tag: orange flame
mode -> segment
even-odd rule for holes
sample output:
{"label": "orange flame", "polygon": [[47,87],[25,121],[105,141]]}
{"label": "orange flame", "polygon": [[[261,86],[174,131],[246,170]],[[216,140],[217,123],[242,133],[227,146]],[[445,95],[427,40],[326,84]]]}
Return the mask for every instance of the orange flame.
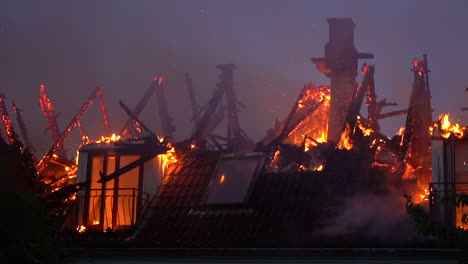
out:
{"label": "orange flame", "polygon": [[449,119],[449,114],[444,114],[439,116],[440,121],[440,135],[445,138],[449,138],[451,134],[458,138],[463,138],[464,134],[464,129],[460,127],[459,123],[453,124],[451,123]]}
{"label": "orange flame", "polygon": [[[309,106],[321,103],[321,106],[312,114],[303,119],[296,127],[296,128],[289,133],[288,138],[284,141],[287,143],[299,146],[304,142],[304,134],[318,142],[327,142],[328,126],[328,118],[331,96],[331,88],[326,86],[321,86],[316,89],[313,85],[305,91],[303,96],[298,101],[298,107],[297,111],[303,111]],[[316,142],[308,141],[310,142],[306,142],[308,148],[316,146]]]}
{"label": "orange flame", "polygon": [[223,173],[220,178],[220,179],[219,183],[222,184],[223,184],[225,180],[225,176]]}
{"label": "orange flame", "polygon": [[100,136],[102,137],[95,142],[96,143],[104,143],[108,144],[119,141],[121,138],[121,136],[114,133],[115,134],[111,134],[113,135],[109,137],[104,136]]}
{"label": "orange flame", "polygon": [[[175,149],[170,142],[165,145],[170,149],[164,154],[159,155],[159,156],[161,160],[163,171],[165,171],[169,165],[174,164],[178,162],[178,160],[176,157],[176,153]],[[161,142],[165,139],[162,138],[158,138]]]}
{"label": "orange flame", "polygon": [[373,130],[371,128],[367,128],[360,122],[358,122],[358,125],[362,132],[363,132],[364,136],[370,136],[372,134]]}
{"label": "orange flame", "polygon": [[340,149],[345,149],[350,150],[353,146],[350,139],[351,130],[348,124],[346,124],[346,127],[342,134],[339,142],[337,146]]}
{"label": "orange flame", "polygon": [[77,227],[77,231],[80,233],[81,233],[85,232],[86,228],[85,226],[81,225]]}

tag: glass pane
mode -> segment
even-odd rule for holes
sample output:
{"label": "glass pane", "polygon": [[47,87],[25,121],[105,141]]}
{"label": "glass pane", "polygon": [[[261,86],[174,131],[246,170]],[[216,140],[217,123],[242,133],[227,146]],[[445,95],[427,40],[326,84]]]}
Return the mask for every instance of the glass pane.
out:
{"label": "glass pane", "polygon": [[[138,198],[139,174],[140,166],[124,174],[119,177],[119,184],[118,207],[117,214],[116,225],[122,227],[129,226],[135,223],[136,211],[136,206]],[[120,156],[120,168],[121,168],[136,160],[140,158],[140,156],[134,155],[130,155],[126,156]],[[123,189],[124,188],[132,188],[130,189]]]}
{"label": "glass pane", "polygon": [[259,161],[257,156],[255,159],[230,159],[222,160],[215,174],[207,199],[207,204],[222,204],[241,203],[245,201],[248,190],[255,173]]}
{"label": "glass pane", "polygon": [[[459,140],[456,144],[455,149],[455,154],[456,160],[455,158],[456,168],[456,172],[457,174],[462,173],[468,173],[468,143],[460,141]],[[458,178],[456,182],[459,182]]]}
{"label": "glass pane", "polygon": [[[114,192],[114,180],[108,181],[110,182],[105,183],[105,207],[104,214],[105,212],[103,227],[104,231],[108,229],[109,228],[113,229],[112,212],[113,214]],[[116,157],[115,156],[111,156],[107,158],[107,168],[106,175],[110,174],[114,172],[115,172],[116,161]]]}
{"label": "glass pane", "polygon": [[88,221],[88,225],[92,228],[98,228],[100,225],[100,220],[101,198],[101,192],[102,184],[97,182],[100,178],[99,171],[103,171],[103,167],[104,157],[102,156],[93,156],[91,164],[91,180],[90,187],[91,187],[89,199]]}

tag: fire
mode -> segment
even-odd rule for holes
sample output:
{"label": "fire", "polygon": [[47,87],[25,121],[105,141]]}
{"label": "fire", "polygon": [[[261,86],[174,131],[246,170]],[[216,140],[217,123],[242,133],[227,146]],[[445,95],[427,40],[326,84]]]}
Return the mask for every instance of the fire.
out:
{"label": "fire", "polygon": [[[175,149],[170,142],[165,145],[170,149],[164,154],[159,155],[160,160],[161,160],[163,171],[167,170],[166,169],[169,165],[177,163],[178,161],[176,157],[176,153]],[[159,139],[161,143],[164,139]]]}
{"label": "fire", "polygon": [[190,145],[190,150],[194,150],[198,148],[197,147],[195,143],[196,142],[192,142]]}
{"label": "fire", "polygon": [[121,136],[119,135],[115,135],[117,134],[113,133],[112,136],[108,137],[104,136],[100,136],[102,137],[95,142],[99,144],[101,143],[104,143],[109,144],[120,140],[121,138]]}
{"label": "fire", "polygon": [[98,225],[101,223],[97,220],[93,220],[92,225]]}
{"label": "fire", "polygon": [[422,201],[424,201],[428,200],[429,193],[428,189],[424,189],[424,194],[420,194],[420,199],[421,197]]}
{"label": "fire", "polygon": [[315,143],[318,142],[322,143],[327,141],[328,127],[328,117],[330,105],[331,95],[330,87],[324,86],[317,87],[310,85],[298,102],[297,109],[298,116],[308,111],[309,107],[321,103],[321,106],[312,114],[304,118],[293,130],[289,132],[288,137],[285,141],[285,143],[293,144],[297,146],[303,145],[304,135],[306,135],[316,141],[316,142],[311,144],[306,144],[308,149],[309,148],[316,145]]}
{"label": "fire", "polygon": [[413,173],[417,170],[410,165],[411,164],[406,164],[406,167],[404,172],[402,176],[402,179],[404,180],[413,179],[417,177]]}
{"label": "fire", "polygon": [[225,176],[226,175],[222,174],[219,181],[219,184],[223,184],[225,180]]}
{"label": "fire", "polygon": [[[464,129],[460,127],[458,123],[454,124],[451,123],[449,119],[449,114],[444,114],[439,116],[440,122],[439,120],[440,126],[440,135],[445,138],[449,138],[451,134],[458,138],[463,138],[464,134]],[[439,125],[437,124],[434,126],[436,127]]]}
{"label": "fire", "polygon": [[85,232],[86,228],[85,226],[81,225],[77,227],[77,231],[80,233],[81,233]]}
{"label": "fire", "polygon": [[396,135],[403,136],[403,135],[405,131],[405,127],[400,127],[399,131],[396,133]]}
{"label": "fire", "polygon": [[324,167],[322,163],[317,169],[314,170],[318,171],[322,171]]}
{"label": "fire", "polygon": [[345,149],[350,150],[353,146],[350,138],[351,130],[348,124],[347,124],[345,129],[341,135],[340,141],[339,142],[337,146],[340,149]]}
{"label": "fire", "polygon": [[429,200],[429,190],[427,189],[423,189],[425,190],[420,190],[420,193],[415,195],[414,196],[414,202],[417,203],[421,203]]}
{"label": "fire", "polygon": [[373,130],[369,128],[367,128],[360,122],[358,123],[359,127],[365,136],[370,136],[372,134]]}

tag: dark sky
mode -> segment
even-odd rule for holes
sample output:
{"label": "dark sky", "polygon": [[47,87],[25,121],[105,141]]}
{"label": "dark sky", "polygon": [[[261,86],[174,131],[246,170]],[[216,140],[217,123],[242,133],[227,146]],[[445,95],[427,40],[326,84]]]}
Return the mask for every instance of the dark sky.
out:
{"label": "dark sky", "polygon": [[[468,97],[464,91],[468,84],[468,14],[468,1],[334,1],[238,0],[102,1],[42,1],[0,0],[0,90],[24,109],[24,115],[33,141],[42,152],[51,144],[49,136],[43,132],[47,125],[38,105],[39,84],[45,84],[58,112],[62,130],[98,84],[103,85],[113,130],[119,131],[125,115],[116,102],[121,99],[133,108],[155,75],[166,75],[166,92],[177,128],[176,139],[183,139],[191,133],[190,108],[184,85],[184,72],[191,72],[200,104],[205,104],[215,87],[218,73],[215,64],[234,63],[238,66],[235,75],[237,96],[248,107],[241,112],[241,126],[254,140],[260,139],[270,127],[275,117],[284,118],[304,84],[312,82],[318,85],[328,84],[329,80],[320,74],[310,62],[310,58],[322,56],[328,37],[328,25],[325,19],[331,17],[351,17],[356,24],[355,41],[358,51],[374,53],[375,59],[366,62],[376,65],[376,87],[379,98],[400,103],[395,109],[407,107],[412,82],[411,61],[426,52],[429,56],[430,78],[433,97],[434,119],[440,113],[451,112],[460,123],[468,124],[468,113],[459,112]],[[104,133],[98,109],[94,106],[83,122],[84,129],[93,137]],[[404,125],[404,117],[382,120],[384,132],[391,135]],[[158,132],[156,108],[154,104],[145,110],[142,119]]]}

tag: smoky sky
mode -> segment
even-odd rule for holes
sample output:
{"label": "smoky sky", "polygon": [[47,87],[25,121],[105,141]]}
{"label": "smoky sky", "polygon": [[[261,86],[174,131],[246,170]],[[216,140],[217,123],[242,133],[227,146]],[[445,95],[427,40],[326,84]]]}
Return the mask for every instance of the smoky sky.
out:
{"label": "smoky sky", "polygon": [[[320,74],[310,62],[310,58],[324,56],[324,46],[328,39],[328,17],[353,18],[355,25],[355,45],[359,51],[373,53],[376,59],[359,62],[374,64],[377,96],[401,104],[383,111],[395,110],[407,107],[412,83],[411,63],[413,58],[428,54],[434,120],[441,113],[451,112],[454,119],[463,124],[468,123],[468,112],[461,112],[460,107],[467,106],[465,89],[468,85],[468,34],[467,1],[327,1],[245,0],[95,1],[42,1],[0,0],[0,90],[21,108],[33,142],[42,152],[51,144],[50,135],[43,133],[48,124],[41,114],[38,101],[40,83],[46,85],[49,96],[55,104],[60,128],[64,128],[97,85],[103,85],[112,129],[119,132],[126,116],[117,103],[120,98],[131,107],[135,106],[154,76],[166,75],[166,93],[169,104],[169,111],[177,128],[176,139],[180,140],[189,136],[192,130],[189,99],[184,84],[184,72],[191,72],[199,104],[204,105],[211,95],[218,80],[217,64],[236,63],[235,88],[238,98],[247,107],[240,109],[241,126],[249,136],[256,140],[260,139],[271,126],[275,117],[284,119],[304,84],[311,82],[317,85],[328,85],[330,80]],[[93,137],[105,133],[98,108],[94,104],[82,123],[86,133]],[[157,132],[161,130],[158,122],[156,102],[155,97],[144,111],[141,119]],[[380,121],[384,132],[391,136],[404,124],[405,116]]]}

